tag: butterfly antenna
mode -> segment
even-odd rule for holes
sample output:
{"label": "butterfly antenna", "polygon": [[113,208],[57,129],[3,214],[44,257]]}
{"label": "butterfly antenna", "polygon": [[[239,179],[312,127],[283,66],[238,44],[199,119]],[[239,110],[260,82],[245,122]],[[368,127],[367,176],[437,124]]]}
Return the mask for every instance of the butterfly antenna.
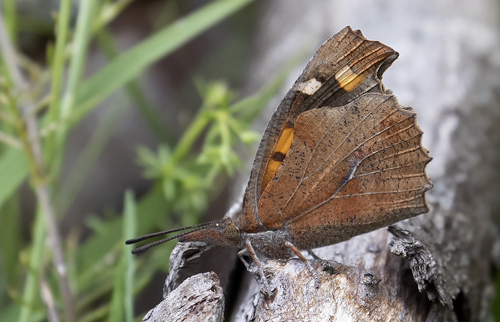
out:
{"label": "butterfly antenna", "polygon": [[[187,229],[195,227],[199,227],[199,228],[186,232],[173,236],[162,239],[145,245],[134,249],[132,250],[132,254],[136,254],[144,251],[155,246],[162,244],[169,241],[188,234],[202,229],[210,223],[206,223],[189,227],[187,227],[183,228]],[[179,229],[175,230],[171,230],[167,232],[169,232],[178,231],[183,229]],[[149,234],[152,235],[158,235],[161,233],[156,233],[154,234]],[[136,239],[143,238],[141,237],[140,237]]]}
{"label": "butterfly antenna", "polygon": [[[137,243],[141,241],[145,240],[162,235],[166,234],[195,228],[204,227],[214,223],[214,221],[210,221],[212,222],[208,222],[194,225],[181,228],[179,228],[157,232],[149,234],[135,238],[127,240],[125,243],[128,245]],[[176,237],[171,237],[174,238]]]}

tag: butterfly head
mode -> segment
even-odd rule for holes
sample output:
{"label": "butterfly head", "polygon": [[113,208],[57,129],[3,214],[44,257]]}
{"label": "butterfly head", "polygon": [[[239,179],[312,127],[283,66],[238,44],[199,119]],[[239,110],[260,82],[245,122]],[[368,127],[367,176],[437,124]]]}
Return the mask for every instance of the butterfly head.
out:
{"label": "butterfly head", "polygon": [[133,244],[158,236],[180,231],[185,231],[185,232],[158,240],[132,250],[132,253],[136,254],[150,248],[164,243],[177,238],[179,242],[186,242],[199,241],[207,243],[208,245],[217,246],[236,247],[240,245],[241,241],[241,237],[239,229],[231,218],[225,218],[221,220],[209,222],[187,227],[154,233],[132,239],[126,241],[126,244]]}
{"label": "butterfly head", "polygon": [[201,241],[211,245],[231,247],[237,247],[240,243],[240,231],[231,218],[225,218],[221,220],[209,223],[208,225],[200,229],[195,230],[184,235],[178,237],[179,242]]}

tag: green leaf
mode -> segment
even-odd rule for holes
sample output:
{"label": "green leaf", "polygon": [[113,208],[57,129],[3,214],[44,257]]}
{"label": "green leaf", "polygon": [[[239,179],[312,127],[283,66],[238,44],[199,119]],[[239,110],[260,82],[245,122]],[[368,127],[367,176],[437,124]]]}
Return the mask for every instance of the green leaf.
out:
{"label": "green leaf", "polygon": [[[133,302],[134,280],[134,260],[129,248],[122,244],[121,248],[123,249],[122,256],[119,264],[116,268],[115,282],[111,302],[110,315],[108,321],[122,321],[133,322]],[[122,234],[123,241],[136,236],[136,206],[133,194],[128,190],[125,195],[125,207]]]}
{"label": "green leaf", "polygon": [[36,314],[35,307],[35,303],[40,300],[39,296],[40,274],[39,270],[43,267],[43,252],[45,248],[45,242],[47,235],[43,215],[40,210],[38,210],[36,216],[34,227],[32,246],[33,246],[30,252],[29,263],[30,267],[29,268],[24,287],[22,301],[23,304],[20,313],[19,322],[24,322],[31,321]]}
{"label": "green leaf", "polygon": [[103,100],[115,91],[140,75],[149,66],[163,57],[174,51],[201,33],[230,15],[239,9],[251,2],[253,0],[219,0],[206,5],[187,17],[177,21],[171,25],[164,28],[149,38],[116,58],[108,65],[81,84],[76,94],[75,105],[83,105],[90,100]]}
{"label": "green leaf", "polygon": [[[132,322],[134,317],[133,308],[134,300],[133,296],[134,292],[134,275],[135,261],[133,255],[127,247],[122,246],[123,248],[123,256],[125,265],[124,284],[125,282],[124,294],[125,321]],[[124,239],[127,240],[136,237],[137,231],[136,233],[137,219],[136,206],[133,194],[129,191],[127,191],[125,197],[124,225],[123,234]]]}
{"label": "green leaf", "polygon": [[24,180],[28,173],[28,168],[27,161],[22,150],[10,148],[5,151],[0,158],[0,172],[2,177],[0,187],[0,208],[6,200],[14,193]]}
{"label": "green leaf", "polygon": [[124,316],[124,304],[122,300],[124,297],[124,292],[125,294],[124,287],[123,278],[125,274],[124,269],[124,261],[122,260],[117,266],[115,270],[114,281],[113,294],[112,294],[110,311],[108,321],[113,322],[125,321]]}
{"label": "green leaf", "polygon": [[[21,252],[22,254],[23,236],[18,232],[22,231],[23,223],[20,208],[19,198],[15,195],[6,201],[0,209],[1,218],[0,233],[0,290],[12,290],[5,292],[0,292],[0,321],[15,321],[14,316],[10,319],[2,319],[2,315],[6,302],[13,298],[21,298],[17,291],[13,291],[20,282],[24,276],[24,269],[19,260]],[[17,316],[20,306],[17,304]],[[16,292],[15,296],[12,292]]]}

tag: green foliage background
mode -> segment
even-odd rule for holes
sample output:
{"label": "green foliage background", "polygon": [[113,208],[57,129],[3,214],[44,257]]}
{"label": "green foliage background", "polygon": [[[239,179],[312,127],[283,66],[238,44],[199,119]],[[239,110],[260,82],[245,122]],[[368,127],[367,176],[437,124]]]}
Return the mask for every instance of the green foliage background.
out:
{"label": "green foliage background", "polygon": [[[174,52],[189,41],[246,6],[251,0],[212,1],[186,16],[177,17],[128,50],[120,52],[115,48],[114,39],[108,31],[108,25],[130,5],[131,0],[83,0],[79,1],[61,0],[58,11],[54,14],[55,42],[47,47],[47,62],[36,63],[16,51],[20,23],[15,0],[3,0],[2,28],[8,32],[8,47],[3,46],[0,74],[0,296],[0,321],[36,321],[53,320],[52,313],[67,321],[138,321],[146,312],[133,312],[134,298],[151,280],[155,272],[166,269],[166,256],[174,245],[168,245],[139,258],[133,257],[123,241],[168,225],[168,214],[174,211],[182,213],[182,225],[194,224],[221,190],[220,179],[229,177],[240,164],[239,158],[233,151],[238,144],[253,142],[259,137],[248,129],[259,111],[278,90],[285,79],[285,71],[269,82],[255,95],[240,100],[222,81],[194,81],[203,102],[197,114],[179,140],[161,122],[157,111],[149,102],[137,80],[152,64]],[[61,222],[97,161],[124,110],[120,104],[106,106],[106,113],[65,180],[60,179],[69,134],[101,103],[120,89],[125,98],[134,102],[151,131],[162,144],[154,151],[138,146],[137,155],[146,177],[154,181],[153,188],[137,201],[132,190],[124,194],[124,213],[87,219],[92,234],[83,241],[69,233],[60,243],[67,274],[57,274],[53,238],[47,218]],[[37,196],[37,212],[33,223],[21,223],[20,188],[25,181]],[[83,76],[90,44],[96,44],[110,60],[102,68],[88,77]],[[35,120],[38,128],[37,138],[30,137],[28,119]],[[36,140],[40,140],[43,165],[36,157]],[[22,239],[22,229],[31,226],[29,243]],[[44,207],[40,192],[49,194],[49,208]],[[195,141],[205,140],[201,151],[193,148]],[[63,295],[64,283],[69,285],[71,296]],[[14,50],[14,59],[8,59],[8,49]],[[76,12],[76,23],[71,23],[71,12]],[[24,21],[23,27],[31,26]],[[68,310],[68,304],[75,308]]]}

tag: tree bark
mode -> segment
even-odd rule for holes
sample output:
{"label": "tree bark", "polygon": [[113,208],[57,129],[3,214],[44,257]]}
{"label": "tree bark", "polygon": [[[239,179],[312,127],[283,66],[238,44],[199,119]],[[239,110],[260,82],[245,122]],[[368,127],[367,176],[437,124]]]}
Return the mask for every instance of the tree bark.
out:
{"label": "tree bark", "polygon": [[[386,73],[384,85],[393,90],[402,106],[412,106],[418,115],[418,123],[424,131],[424,145],[434,158],[427,170],[435,186],[426,196],[431,207],[430,213],[315,251],[324,261],[309,259],[320,276],[320,288],[315,288],[313,278],[303,263],[296,259],[285,261],[266,260],[263,266],[274,295],[269,297],[260,292],[255,280],[238,263],[235,250],[205,250],[201,244],[179,244],[171,258],[171,271],[166,282],[166,301],[174,303],[184,298],[205,296],[208,302],[213,295],[205,290],[219,285],[211,274],[197,275],[206,286],[204,291],[182,286],[184,278],[203,271],[215,271],[222,281],[226,297],[225,320],[233,321],[486,321],[494,292],[493,277],[500,260],[500,236],[497,230],[500,205],[500,131],[496,128],[500,121],[500,35],[498,2],[494,0],[448,0],[428,2],[375,1],[293,1],[262,2],[263,14],[256,37],[256,54],[248,91],[253,92],[284,62],[308,45],[312,54],[322,41],[346,25],[362,30],[367,39],[379,40],[399,51],[400,57]],[[218,308],[214,308],[213,321],[223,321]],[[188,312],[193,308],[187,303],[184,309]],[[166,304],[161,310],[171,310]],[[269,120],[270,112],[262,120]]]}

